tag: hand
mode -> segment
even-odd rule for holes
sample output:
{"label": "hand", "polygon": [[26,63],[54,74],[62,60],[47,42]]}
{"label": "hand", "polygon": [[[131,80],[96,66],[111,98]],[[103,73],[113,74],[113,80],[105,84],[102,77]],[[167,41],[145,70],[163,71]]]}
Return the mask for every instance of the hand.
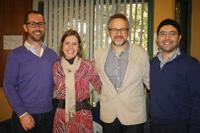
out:
{"label": "hand", "polygon": [[95,58],[91,58],[90,61],[91,61],[94,66],[95,64]]}
{"label": "hand", "polygon": [[33,128],[34,126],[35,128],[35,122],[33,117],[28,113],[26,114],[20,118],[19,118],[23,128],[27,131],[28,130]]}

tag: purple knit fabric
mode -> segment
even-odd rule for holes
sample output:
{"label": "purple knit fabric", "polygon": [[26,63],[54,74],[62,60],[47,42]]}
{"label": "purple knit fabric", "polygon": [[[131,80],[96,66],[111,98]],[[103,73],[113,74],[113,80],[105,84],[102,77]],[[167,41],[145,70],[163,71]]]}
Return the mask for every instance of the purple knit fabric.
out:
{"label": "purple knit fabric", "polygon": [[8,57],[6,67],[4,81],[4,87],[5,93],[10,103],[14,110],[17,114],[19,116],[26,112],[33,113],[33,114],[40,113],[48,112],[53,109],[52,105],[53,89],[52,66],[53,64],[58,58],[58,57],[54,51],[48,48],[45,48],[42,57],[38,57],[29,51],[23,46],[19,46],[21,47],[15,49],[11,51]]}

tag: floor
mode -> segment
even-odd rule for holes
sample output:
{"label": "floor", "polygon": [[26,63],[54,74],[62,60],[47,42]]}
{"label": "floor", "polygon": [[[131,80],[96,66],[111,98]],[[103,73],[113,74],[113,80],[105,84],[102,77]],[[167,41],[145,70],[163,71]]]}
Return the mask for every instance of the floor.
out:
{"label": "floor", "polygon": [[0,123],[0,132],[3,133],[10,133],[10,121],[8,119],[7,121],[1,122]]}

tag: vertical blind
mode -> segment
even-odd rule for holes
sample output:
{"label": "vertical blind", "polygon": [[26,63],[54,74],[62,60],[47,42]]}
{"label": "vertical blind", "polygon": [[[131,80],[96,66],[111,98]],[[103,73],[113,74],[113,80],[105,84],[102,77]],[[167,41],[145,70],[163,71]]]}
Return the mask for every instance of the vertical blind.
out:
{"label": "vertical blind", "polygon": [[124,14],[128,17],[130,24],[130,31],[129,40],[130,44],[135,44],[140,45],[146,49],[147,49],[148,15],[148,0],[33,0],[33,9],[42,11],[44,14],[47,26],[47,30],[45,36],[45,42],[47,46],[53,49],[57,52],[59,51],[60,41],[63,34],[66,30],[71,29],[77,30],[82,38],[84,54],[86,58],[92,58],[94,49],[106,46],[110,43],[110,41],[106,33],[107,27],[107,22],[109,17],[115,13],[119,12]]}
{"label": "vertical blind", "polygon": [[[109,37],[107,35],[107,22],[110,16],[116,13],[122,13],[126,15],[129,20],[130,26],[130,30],[129,41],[130,45],[139,45],[143,47],[147,50],[147,46],[148,40],[147,36],[148,34],[148,0],[33,0],[33,9],[38,10],[44,13],[47,28],[45,36],[45,40],[44,40],[48,47],[52,48],[54,50],[58,53],[61,42],[60,41],[63,33],[69,29],[73,29],[78,31],[82,39],[83,47],[85,58],[92,58],[94,50],[109,45],[110,41]],[[91,102],[94,106],[98,100],[98,95],[93,90],[91,93]]]}

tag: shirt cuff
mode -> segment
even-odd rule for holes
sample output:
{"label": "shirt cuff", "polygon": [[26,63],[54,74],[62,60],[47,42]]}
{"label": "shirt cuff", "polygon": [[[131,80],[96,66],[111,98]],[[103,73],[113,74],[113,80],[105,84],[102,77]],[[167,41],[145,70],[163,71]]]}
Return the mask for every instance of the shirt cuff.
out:
{"label": "shirt cuff", "polygon": [[26,112],[21,115],[18,117],[20,118],[29,113]]}

